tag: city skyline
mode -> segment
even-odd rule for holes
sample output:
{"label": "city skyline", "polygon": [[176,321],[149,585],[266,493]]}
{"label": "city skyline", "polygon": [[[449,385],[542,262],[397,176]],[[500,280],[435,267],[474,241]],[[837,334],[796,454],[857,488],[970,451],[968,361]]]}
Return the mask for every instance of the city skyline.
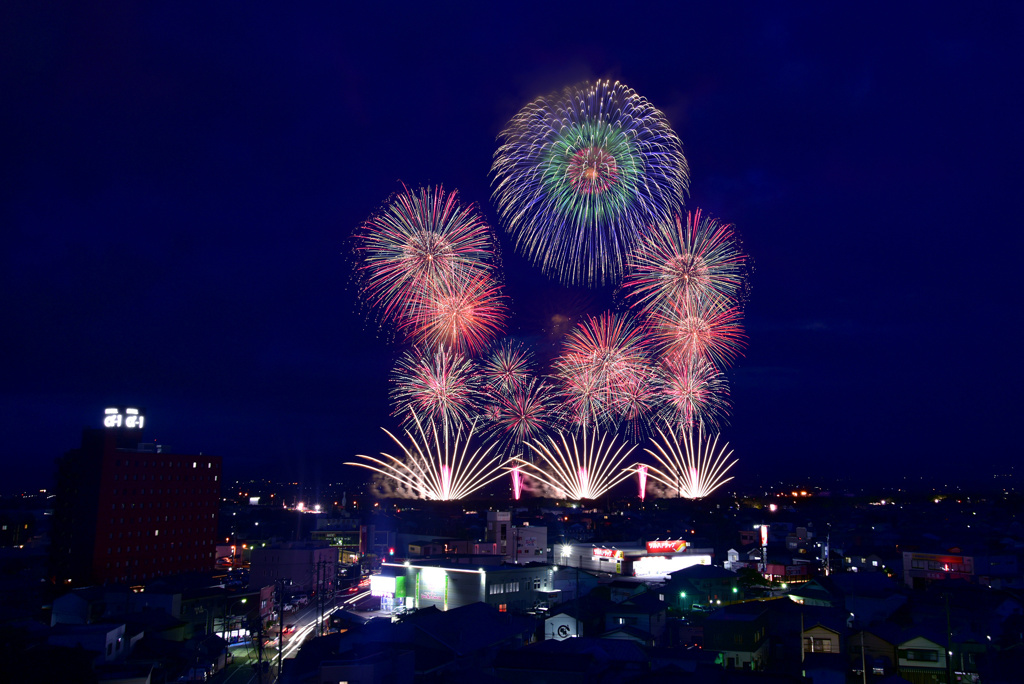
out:
{"label": "city skyline", "polygon": [[105,407],[136,406],[146,410],[145,438],[184,452],[222,456],[226,480],[252,475],[327,482],[364,477],[343,462],[384,449],[401,422],[389,400],[390,374],[407,345],[360,306],[353,278],[352,234],[401,187],[443,186],[477,209],[499,238],[499,266],[511,315],[506,332],[550,362],[568,328],[551,324],[626,307],[617,286],[562,286],[518,254],[498,215],[490,170],[501,132],[518,111],[539,96],[594,78],[623,81],[661,111],[680,139],[690,172],[687,207],[734,226],[754,264],[744,311],[745,348],[728,373],[731,410],[721,431],[739,463],[729,473],[740,488],[768,477],[821,477],[977,479],[1011,472],[1019,452],[1011,435],[1022,379],[1013,344],[1020,329],[1010,298],[1022,237],[1014,228],[1015,164],[1023,143],[1015,118],[1024,101],[1022,66],[1013,41],[1024,21],[1020,7],[1007,3],[975,8],[888,9],[885,22],[860,9],[754,7],[638,11],[624,28],[609,14],[415,8],[393,16],[367,8],[232,11],[162,6],[108,13],[88,7],[7,10],[5,149],[0,221],[11,230],[1,252],[0,308],[5,316],[0,406],[10,489],[48,486],[56,459],[78,444],[82,427],[99,427]]}

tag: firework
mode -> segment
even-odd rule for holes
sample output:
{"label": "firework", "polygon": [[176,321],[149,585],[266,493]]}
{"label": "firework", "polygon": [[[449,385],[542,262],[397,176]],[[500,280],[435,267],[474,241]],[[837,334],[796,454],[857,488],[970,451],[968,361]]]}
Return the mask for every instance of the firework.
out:
{"label": "firework", "polygon": [[639,464],[636,469],[638,479],[639,497],[642,503],[645,499],[646,495],[646,486],[649,467],[644,464]]}
{"label": "firework", "polygon": [[607,424],[638,419],[648,411],[652,397],[650,383],[653,377],[653,369],[642,330],[627,317],[606,313],[587,319],[566,337],[563,352],[554,363],[554,372],[559,381],[560,396],[566,420],[576,425]]}
{"label": "firework", "polygon": [[583,429],[578,436],[567,436],[563,432],[556,438],[528,442],[528,446],[538,458],[536,464],[519,458],[519,467],[539,481],[556,490],[562,496],[575,500],[599,498],[617,484],[632,475],[629,469],[620,469],[623,462],[636,447],[623,444],[617,447],[615,437]]}
{"label": "firework", "polygon": [[521,496],[523,485],[523,475],[521,470],[517,465],[513,465],[510,471],[512,481],[514,500],[518,501]]}
{"label": "firework", "polygon": [[406,425],[423,420],[448,426],[467,425],[475,415],[478,403],[478,395],[473,363],[458,353],[443,347],[435,350],[416,347],[402,355],[392,373],[393,387],[390,394],[395,409],[394,414],[400,417]]}
{"label": "firework", "polygon": [[510,342],[506,340],[501,344],[481,363],[480,374],[486,387],[493,390],[507,393],[524,384],[530,379],[534,364],[530,353],[520,344]]}
{"label": "firework", "polygon": [[684,362],[703,359],[712,363],[720,369],[728,367],[741,353],[745,337],[741,323],[742,313],[738,307],[719,302],[696,301],[692,302],[677,302],[659,309],[651,318],[652,336],[660,344],[666,355],[678,357]]}
{"label": "firework", "polygon": [[683,431],[682,439],[672,434],[667,434],[658,428],[661,440],[652,440],[656,450],[644,449],[657,460],[660,466],[650,466],[648,470],[649,477],[659,482],[683,498],[695,499],[705,497],[731,479],[726,472],[738,461],[729,459],[733,453],[726,444],[718,448],[718,434],[713,439],[705,439],[703,429],[699,429],[695,439],[693,429]]}
{"label": "firework", "polygon": [[519,247],[544,273],[568,283],[592,284],[618,281],[625,253],[636,243],[639,227],[668,219],[680,211],[688,186],[688,168],[680,142],[662,113],[631,89],[617,82],[600,81],[569,88],[534,101],[517,113],[499,137],[501,141],[492,166],[495,202],[501,219]]}
{"label": "firework", "polygon": [[633,306],[650,312],[680,302],[692,307],[696,301],[736,301],[741,298],[746,282],[748,259],[744,254],[731,224],[720,224],[714,219],[706,218],[698,210],[687,214],[685,225],[679,216],[646,227],[641,238],[626,259],[626,274],[622,285]]}
{"label": "firework", "polygon": [[537,379],[532,379],[522,384],[515,386],[507,393],[498,393],[491,398],[495,401],[488,415],[492,421],[491,432],[499,437],[503,443],[522,444],[525,440],[539,436],[555,417],[554,397],[549,384]]}
{"label": "firework", "polygon": [[700,358],[687,359],[680,356],[670,356],[658,366],[655,383],[659,400],[660,416],[665,423],[683,428],[692,427],[698,423],[714,426],[724,419],[728,409],[728,385],[724,374],[712,364]]}
{"label": "firework", "polygon": [[502,302],[498,285],[489,275],[483,274],[470,279],[454,278],[452,282],[432,283],[424,288],[414,307],[416,315],[405,318],[400,327],[413,342],[434,347],[448,347],[461,353],[474,354],[485,348],[502,330],[508,313]]}
{"label": "firework", "polygon": [[461,428],[454,430],[434,424],[425,424],[413,415],[415,432],[405,429],[407,444],[388,431],[384,430],[403,452],[401,458],[381,452],[381,458],[356,455],[364,461],[344,463],[374,471],[393,483],[401,494],[431,500],[455,500],[464,498],[505,474],[491,453],[493,447],[479,448],[470,453],[469,446],[473,436],[472,426],[464,433]]}
{"label": "firework", "polygon": [[368,219],[356,233],[356,252],[361,257],[362,295],[370,306],[378,309],[383,320],[401,323],[408,317],[416,318],[419,305],[430,301],[429,292],[441,286],[454,291],[489,272],[494,255],[494,243],[491,229],[471,205],[465,208],[458,203],[456,190],[446,194],[442,187],[411,190],[403,186],[403,190],[392,197],[381,211]]}

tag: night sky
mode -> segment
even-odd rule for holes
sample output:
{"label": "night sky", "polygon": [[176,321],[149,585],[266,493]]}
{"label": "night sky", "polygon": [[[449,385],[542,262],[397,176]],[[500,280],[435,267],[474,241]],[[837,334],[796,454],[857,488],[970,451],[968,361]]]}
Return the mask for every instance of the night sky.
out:
{"label": "night sky", "polygon": [[268,8],[245,3],[24,3],[0,8],[0,227],[0,453],[7,467],[2,489],[49,487],[55,458],[78,444],[82,427],[98,427],[107,405],[139,405],[147,410],[146,440],[224,457],[226,478],[279,477],[315,482],[365,476],[340,463],[388,446],[380,427],[396,428],[387,400],[387,375],[402,347],[360,310],[352,283],[351,232],[401,185],[442,184],[478,206],[502,237],[502,266],[514,313],[510,334],[534,341],[551,312],[595,313],[615,302],[612,290],[569,290],[549,281],[516,254],[497,221],[488,174],[499,132],[518,109],[540,95],[594,77],[621,80],[662,110],[683,142],[692,175],[688,206],[734,224],[755,264],[746,311],[747,351],[731,372],[733,412],[723,433],[736,449],[738,486],[782,479],[808,482],[839,475],[886,484],[911,476],[945,484],[1008,473],[1023,453],[1016,433],[1022,406],[1020,270],[1024,92],[1024,4],[932,3],[836,7],[700,3],[689,9],[573,3],[574,11],[551,9],[559,3],[421,3],[376,11],[337,3]]}

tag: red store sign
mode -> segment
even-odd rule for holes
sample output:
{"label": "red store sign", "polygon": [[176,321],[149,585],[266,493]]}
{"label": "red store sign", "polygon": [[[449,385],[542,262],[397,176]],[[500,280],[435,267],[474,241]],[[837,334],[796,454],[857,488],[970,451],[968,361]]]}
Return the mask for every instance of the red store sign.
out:
{"label": "red store sign", "polygon": [[660,540],[656,541],[650,541],[646,542],[646,549],[648,553],[672,553],[679,552],[685,549],[687,545],[686,540]]}

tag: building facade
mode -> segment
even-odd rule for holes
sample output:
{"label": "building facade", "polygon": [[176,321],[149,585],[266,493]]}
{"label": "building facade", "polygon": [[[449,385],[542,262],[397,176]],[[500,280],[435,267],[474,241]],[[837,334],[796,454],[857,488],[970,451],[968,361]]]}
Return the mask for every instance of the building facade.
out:
{"label": "building facade", "polygon": [[417,564],[407,563],[384,563],[380,574],[371,576],[371,594],[381,597],[383,611],[416,610],[432,606],[445,611],[478,602],[487,603],[501,612],[526,612],[545,602],[549,602],[554,592],[553,567],[539,564],[527,566],[468,567],[461,564],[447,563]]}
{"label": "building facade", "polygon": [[317,589],[330,593],[334,591],[337,572],[338,558],[338,549],[323,542],[288,542],[273,544],[253,549],[251,556],[249,589],[256,590],[283,580],[289,588],[285,594],[309,593]]}
{"label": "building facade", "polygon": [[220,456],[174,454],[161,445],[141,443],[141,430],[123,426],[84,430],[81,446],[70,451],[58,461],[51,554],[51,572],[54,583],[73,586],[109,583],[141,584],[154,578],[187,572],[212,570],[215,566],[219,500],[222,481]]}

